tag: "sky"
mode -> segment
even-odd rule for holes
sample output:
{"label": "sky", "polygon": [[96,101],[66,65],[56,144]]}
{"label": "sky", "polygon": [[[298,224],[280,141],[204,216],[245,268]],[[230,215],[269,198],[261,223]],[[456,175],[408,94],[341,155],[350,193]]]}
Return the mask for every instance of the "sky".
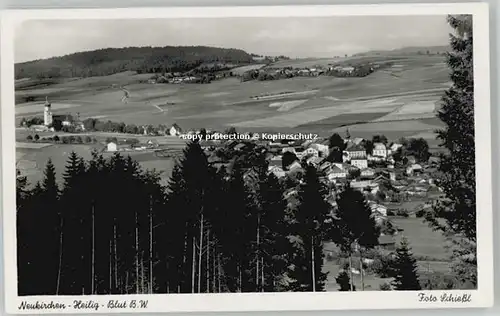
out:
{"label": "sky", "polygon": [[198,45],[242,49],[248,52],[263,55],[284,55],[292,58],[311,57],[326,57],[363,52],[371,50],[388,50],[411,46],[436,46],[447,45],[451,30],[446,21],[446,16],[378,16],[324,17],[233,18],[163,19],[84,20],[28,20],[15,29],[15,62],[20,62],[53,57],[78,52],[110,47],[115,48],[135,46],[191,46]]}

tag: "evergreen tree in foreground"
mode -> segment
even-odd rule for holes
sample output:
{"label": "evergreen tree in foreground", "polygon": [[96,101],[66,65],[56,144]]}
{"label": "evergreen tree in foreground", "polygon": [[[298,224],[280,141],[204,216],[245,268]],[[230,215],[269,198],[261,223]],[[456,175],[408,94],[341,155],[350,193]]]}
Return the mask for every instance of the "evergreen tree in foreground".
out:
{"label": "evergreen tree in foreground", "polygon": [[[438,131],[438,137],[442,142],[442,146],[447,149],[447,153],[442,157],[440,168],[444,176],[440,179],[439,184],[444,191],[446,198],[441,200],[436,206],[434,212],[428,214],[427,218],[434,227],[442,231],[449,236],[454,236],[456,242],[453,258],[454,262],[453,269],[463,284],[459,286],[477,287],[476,230],[476,193],[475,162],[474,102],[473,57],[473,36],[472,15],[448,16],[448,22],[456,32],[449,37],[452,50],[447,56],[447,62],[451,72],[450,77],[453,83],[442,99],[442,107],[438,114],[439,119],[445,123],[445,129]],[[446,223],[440,222],[438,218],[444,218]]]}
{"label": "evergreen tree in foreground", "polygon": [[[362,193],[348,186],[339,194],[337,201],[337,210],[335,216],[335,227],[331,235],[333,241],[340,245],[342,251],[349,256],[349,268],[352,272],[353,264],[352,259],[354,252],[359,252],[360,256],[360,269],[362,280],[362,290],[364,290],[363,277],[363,250],[367,249],[371,249],[378,245],[378,239],[380,235],[380,231],[373,218],[371,209],[366,202]],[[353,279],[351,271],[351,280]]]}
{"label": "evergreen tree in foreground", "polygon": [[[351,291],[351,283],[349,275],[350,274],[345,271],[341,271],[337,277],[336,278],[336,283],[340,286],[339,291]],[[352,290],[355,291],[355,286],[353,286]]]}
{"label": "evergreen tree in foreground", "polygon": [[292,280],[291,289],[295,291],[323,291],[327,275],[322,270],[324,254],[323,249],[323,242],[325,237],[326,225],[326,221],[330,214],[330,206],[325,200],[326,192],[325,188],[319,179],[316,168],[312,166],[307,166],[305,171],[304,182],[300,187],[298,194],[299,204],[295,212],[295,223],[293,224],[292,233],[295,237],[296,242],[294,243],[295,251],[293,259],[293,267],[289,273]]}
{"label": "evergreen tree in foreground", "polygon": [[396,250],[396,257],[393,266],[395,273],[394,279],[392,283],[395,290],[403,291],[404,290],[421,290],[421,286],[419,282],[419,279],[417,271],[417,264],[416,260],[413,256],[409,247],[407,240],[403,238],[399,246]]}

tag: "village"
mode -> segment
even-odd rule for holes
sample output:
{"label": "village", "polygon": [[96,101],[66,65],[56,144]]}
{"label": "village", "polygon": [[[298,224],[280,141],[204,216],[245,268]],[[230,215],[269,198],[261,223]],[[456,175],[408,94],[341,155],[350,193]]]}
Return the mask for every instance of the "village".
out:
{"label": "village", "polygon": [[[292,179],[301,182],[307,165],[316,167],[329,191],[328,199],[333,211],[336,206],[337,192],[347,185],[363,193],[377,223],[383,229],[379,240],[380,246],[387,249],[394,249],[397,240],[392,236],[398,234],[398,228],[391,224],[390,217],[423,217],[433,201],[443,195],[441,190],[434,181],[438,176],[439,156],[430,153],[425,140],[405,139],[389,141],[384,135],[374,135],[372,139],[351,137],[347,128],[344,138],[336,133],[329,138],[315,137],[311,138],[272,140],[255,137],[254,133],[238,134],[234,128],[221,131],[202,129],[184,131],[178,124],[153,126],[151,125],[139,126],[91,118],[81,119],[79,114],[52,114],[51,103],[46,99],[43,116],[21,121],[21,127],[27,128],[30,132],[26,139],[30,143],[49,143],[65,145],[91,144],[98,147],[101,153],[109,155],[119,152],[131,156],[142,153],[154,157],[161,169],[161,161],[176,161],[182,154],[183,148],[188,141],[194,139],[199,142],[208,158],[208,162],[217,169],[223,167],[229,171],[237,158],[256,152],[265,153],[268,171],[281,180]],[[415,151],[411,144],[424,142],[423,152]],[[286,195],[287,199],[297,193],[297,188],[288,188]],[[170,170],[155,170],[166,175],[164,181],[168,181]],[[246,172],[247,178],[254,170],[248,165]],[[218,135],[230,135],[239,137],[214,137]]]}
{"label": "village", "polygon": [[[388,142],[383,135],[376,135],[373,140],[380,140],[380,142],[359,138],[351,138],[346,130],[347,137],[341,138],[338,134],[334,135],[342,140],[344,148],[341,153],[341,160],[337,161],[339,156],[331,153],[338,151],[338,147],[332,147],[331,140],[326,138],[319,138],[312,140],[284,140],[277,142],[262,140],[203,140],[199,143],[207,155],[209,164],[217,168],[223,167],[230,171],[238,157],[247,156],[251,153],[265,153],[269,173],[273,173],[279,180],[295,179],[301,182],[307,165],[311,165],[317,168],[322,180],[329,190],[328,201],[334,210],[336,206],[336,194],[346,185],[362,192],[378,225],[383,228],[379,241],[380,246],[388,250],[394,249],[395,245],[394,235],[398,234],[398,229],[389,223],[389,217],[424,217],[427,210],[432,207],[432,202],[442,196],[442,191],[437,185],[439,156],[428,153],[412,153],[410,143],[415,140],[401,139],[401,142]],[[218,132],[205,130],[184,132],[176,125],[170,129],[170,135],[184,138],[186,134],[213,134]],[[289,188],[285,195],[287,199],[298,192],[296,188]],[[252,178],[253,169],[250,165],[246,171],[245,177]],[[115,143],[110,143],[111,149],[115,150]],[[233,130],[225,133],[237,133]]]}
{"label": "village", "polygon": [[[282,180],[289,178],[301,180],[306,165],[311,165],[317,168],[325,185],[329,190],[328,201],[334,210],[336,206],[336,194],[343,186],[348,185],[363,193],[377,223],[380,227],[386,227],[390,217],[423,217],[427,209],[432,208],[432,202],[442,196],[442,191],[436,184],[440,159],[437,155],[427,154],[428,158],[417,157],[407,150],[408,140],[397,142],[388,142],[385,137],[375,136],[382,142],[374,142],[370,146],[371,140],[347,136],[342,139],[345,147],[341,155],[341,161],[336,161],[332,151],[339,150],[331,146],[329,139],[319,138],[312,140],[284,140],[277,142],[253,139],[250,133],[246,140],[207,140],[208,136],[220,132],[203,129],[184,131],[176,124],[169,128],[164,137],[194,138],[195,134],[202,135],[200,144],[208,158],[208,162],[218,169],[223,167],[230,171],[237,157],[248,155],[249,152],[265,152],[269,172]],[[143,150],[151,150],[160,153],[168,152],[168,146],[164,146],[153,140],[149,140],[145,143],[129,146],[126,141],[121,142],[109,141],[106,148],[107,152]],[[389,250],[394,248],[395,241],[392,235],[398,233],[397,228],[382,233],[379,242],[382,247]],[[297,193],[297,188],[287,190],[287,198]],[[251,178],[253,170],[250,166],[246,171],[246,176]],[[180,154],[179,150],[173,154],[174,157]],[[225,133],[237,133],[233,130]]]}

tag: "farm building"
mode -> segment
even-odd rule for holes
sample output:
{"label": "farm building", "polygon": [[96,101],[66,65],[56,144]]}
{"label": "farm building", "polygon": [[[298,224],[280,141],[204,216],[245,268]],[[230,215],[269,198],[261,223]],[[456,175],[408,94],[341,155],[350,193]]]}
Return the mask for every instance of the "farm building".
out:
{"label": "farm building", "polygon": [[387,235],[381,235],[378,240],[379,244],[380,247],[386,250],[390,250],[391,251],[396,249],[396,242],[393,236]]}
{"label": "farm building", "polygon": [[106,148],[108,152],[116,152],[117,150],[117,144],[114,142],[110,142],[107,144],[107,148]]}

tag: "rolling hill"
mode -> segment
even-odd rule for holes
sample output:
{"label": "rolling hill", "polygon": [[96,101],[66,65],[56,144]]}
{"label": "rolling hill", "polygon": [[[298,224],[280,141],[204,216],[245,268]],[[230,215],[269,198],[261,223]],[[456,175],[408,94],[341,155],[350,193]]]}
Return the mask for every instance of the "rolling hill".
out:
{"label": "rolling hill", "polygon": [[449,46],[444,45],[442,46],[432,46],[420,47],[414,46],[410,47],[406,47],[390,50],[374,50],[355,54],[352,56],[368,56],[381,55],[385,56],[404,55],[413,55],[417,54],[426,55],[433,55],[442,54],[450,50]]}
{"label": "rolling hill", "polygon": [[164,47],[141,47],[109,48],[77,53],[58,57],[15,64],[15,79],[28,78],[35,78],[39,79],[105,76],[127,71],[135,71],[139,73],[145,73],[187,71],[206,63],[221,62],[235,64],[248,64],[253,62],[252,56],[241,49],[231,49],[201,46],[168,46]]}

